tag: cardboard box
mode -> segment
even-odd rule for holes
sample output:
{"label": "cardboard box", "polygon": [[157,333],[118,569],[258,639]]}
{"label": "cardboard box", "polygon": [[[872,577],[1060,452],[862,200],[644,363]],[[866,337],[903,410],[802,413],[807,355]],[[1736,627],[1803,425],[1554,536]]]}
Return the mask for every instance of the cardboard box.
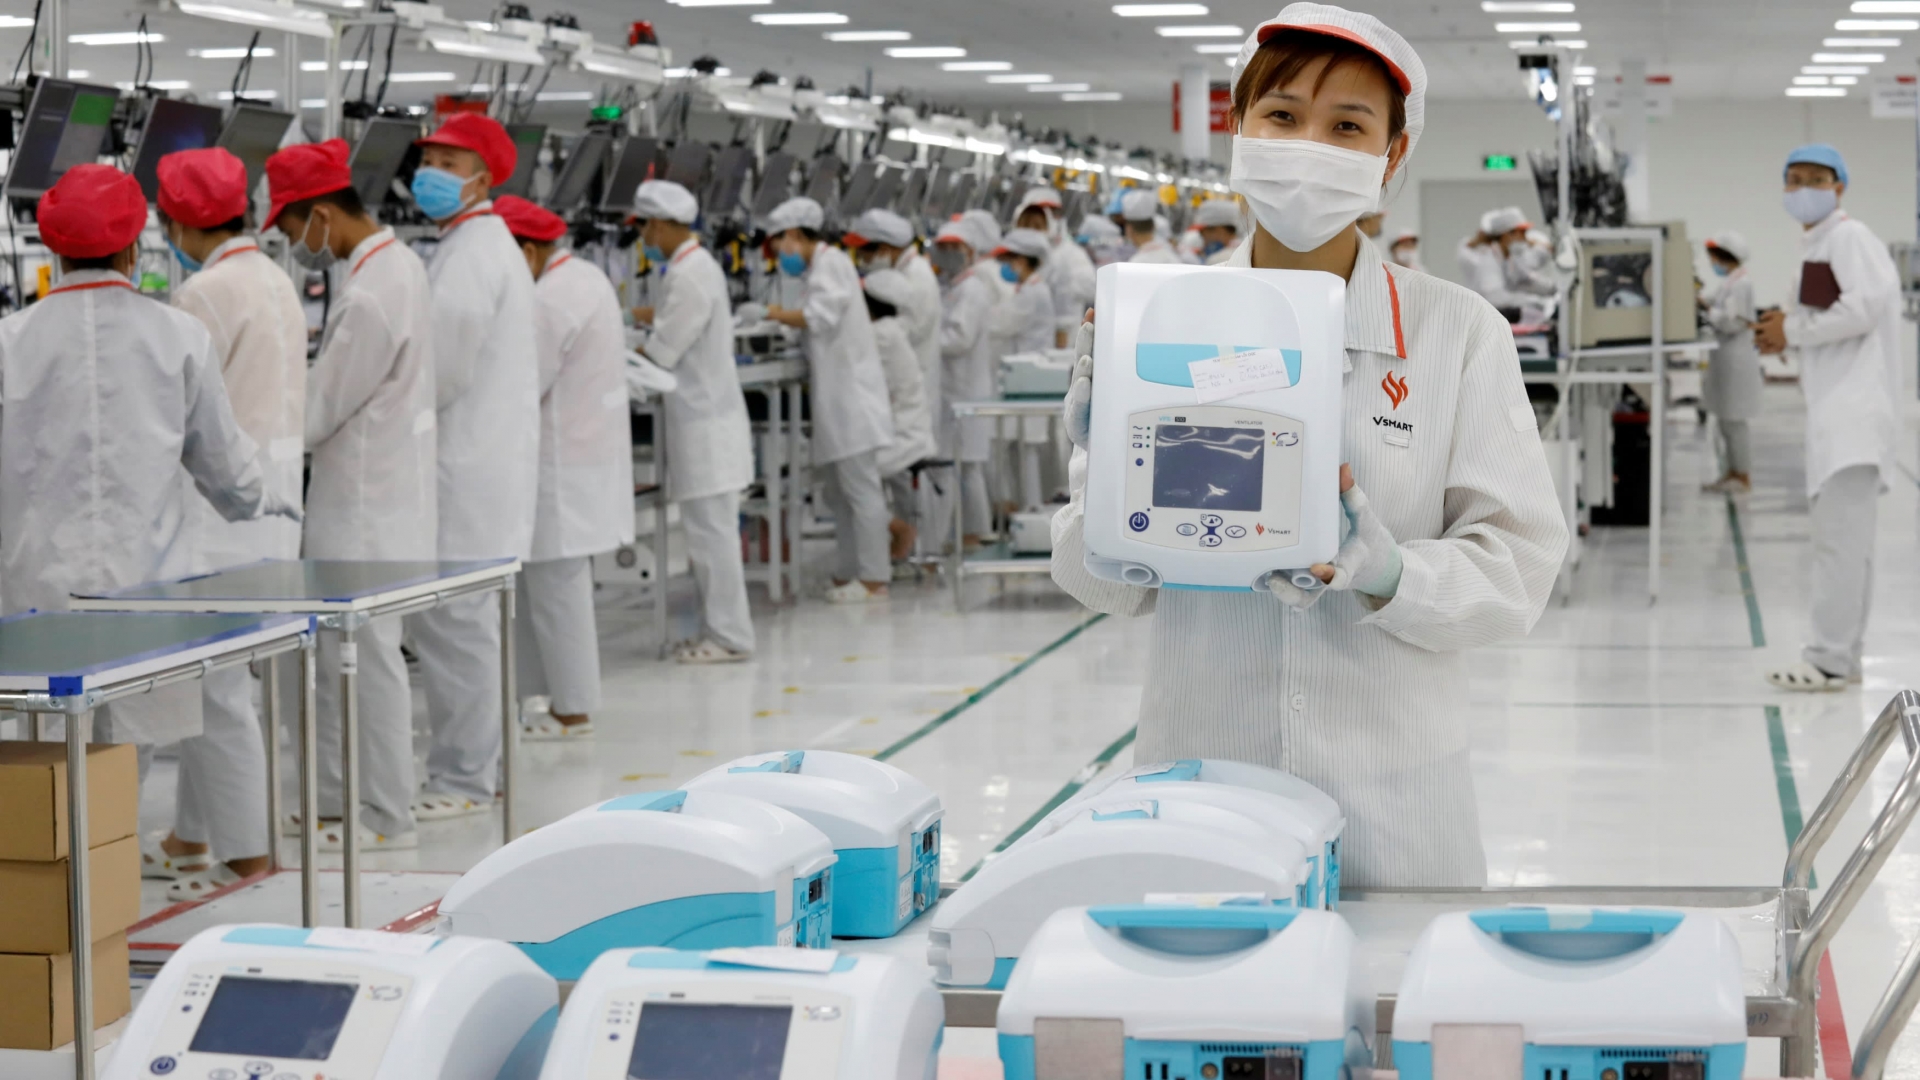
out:
{"label": "cardboard box", "polygon": [[[53,954],[70,951],[68,876],[68,860],[53,862],[0,861],[0,953]],[[137,837],[129,837],[95,848],[89,853],[91,936],[96,942],[126,930],[140,918],[140,851]]]}
{"label": "cardboard box", "polygon": [[[51,862],[68,856],[68,836],[66,748],[61,742],[0,741],[0,860]],[[88,750],[88,847],[98,847],[136,834],[138,827],[138,770],[135,749],[131,744],[92,744]]]}
{"label": "cardboard box", "polygon": [[[50,1050],[74,1041],[72,966],[70,955],[0,954],[0,1047],[30,1050]],[[93,1020],[97,1028],[111,1024],[130,1012],[130,976],[128,943],[123,932],[94,943],[92,961]]]}

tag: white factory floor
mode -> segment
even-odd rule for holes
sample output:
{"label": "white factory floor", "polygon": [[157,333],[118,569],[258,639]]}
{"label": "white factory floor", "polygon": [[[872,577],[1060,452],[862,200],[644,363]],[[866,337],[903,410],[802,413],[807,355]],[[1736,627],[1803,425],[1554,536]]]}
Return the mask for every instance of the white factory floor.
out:
{"label": "white factory floor", "polygon": [[[1530,639],[1472,653],[1475,761],[1492,884],[1777,884],[1789,833],[1814,807],[1873,717],[1896,690],[1920,685],[1920,562],[1914,558],[1920,499],[1912,438],[1881,502],[1877,601],[1864,686],[1817,698],[1787,697],[1761,679],[1770,664],[1793,659],[1806,615],[1809,542],[1800,454],[1798,388],[1775,386],[1757,428],[1757,490],[1734,502],[1696,492],[1711,469],[1711,452],[1690,414],[1672,421],[1662,598],[1647,604],[1645,529],[1595,529],[1565,602],[1557,598]],[[815,601],[773,608],[755,591],[760,653],[751,665],[690,669],[656,661],[645,613],[630,594],[602,592],[606,700],[592,744],[525,747],[519,809],[529,828],[611,795],[668,787],[737,754],[798,746],[880,754],[935,786],[946,804],[945,877],[956,879],[1069,785],[1129,762],[1146,625],[1093,618],[1043,580],[977,584],[964,614],[943,582],[897,588],[892,602],[849,610]],[[1833,963],[1847,1033],[1857,1035],[1920,924],[1920,834],[1905,840],[1834,946]],[[370,856],[373,868],[462,871],[497,844],[497,819],[424,825],[419,851]],[[1864,807],[1852,813],[1818,865],[1820,883],[1832,880],[1869,818]],[[147,827],[163,828],[170,816],[172,771],[160,762],[142,797]],[[949,1032],[950,1054],[991,1057],[988,1033]],[[1920,1077],[1920,1033],[1898,1051],[1888,1076]],[[1863,801],[1885,799],[1898,775],[1891,762],[1876,772]],[[1775,1075],[1772,1043],[1755,1043],[1748,1075]],[[149,911],[163,906],[159,886],[148,883]]]}

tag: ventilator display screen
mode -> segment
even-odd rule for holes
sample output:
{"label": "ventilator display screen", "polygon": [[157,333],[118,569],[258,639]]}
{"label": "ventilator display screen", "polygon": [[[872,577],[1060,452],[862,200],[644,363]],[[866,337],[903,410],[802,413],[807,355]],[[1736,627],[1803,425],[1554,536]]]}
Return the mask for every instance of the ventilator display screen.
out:
{"label": "ventilator display screen", "polygon": [[1206,510],[1259,511],[1263,503],[1265,430],[1252,428],[1214,427],[1180,424],[1158,424],[1154,439],[1153,505],[1165,508]]}
{"label": "ventilator display screen", "polygon": [[630,1080],[780,1080],[792,1014],[792,1006],[754,1006],[660,1002],[647,1002],[642,1006],[627,1074]]}
{"label": "ventilator display screen", "polygon": [[359,989],[357,984],[224,975],[214,991],[188,1049],[193,1052],[241,1055],[254,1058],[278,1058],[321,1061],[328,1059]]}

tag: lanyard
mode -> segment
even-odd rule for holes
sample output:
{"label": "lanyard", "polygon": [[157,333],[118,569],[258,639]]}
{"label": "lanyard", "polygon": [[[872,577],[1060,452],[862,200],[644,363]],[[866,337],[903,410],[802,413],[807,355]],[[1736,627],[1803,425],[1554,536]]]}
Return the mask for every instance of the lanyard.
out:
{"label": "lanyard", "polygon": [[461,224],[470,219],[483,216],[492,216],[494,212],[491,208],[487,209],[468,211],[457,216],[443,226],[440,232],[441,237],[448,235]]}
{"label": "lanyard", "polygon": [[698,244],[694,244],[687,247],[672,257],[669,261],[669,265],[676,265],[683,260],[691,255],[694,251],[698,249]]}
{"label": "lanyard", "polygon": [[231,249],[223,254],[210,265],[216,265],[235,255],[248,252],[258,252],[259,248],[256,244],[238,247]]}
{"label": "lanyard", "polygon": [[49,290],[48,297],[62,293],[84,291],[112,287],[125,288],[131,291],[136,291],[131,284],[123,280],[105,280],[101,281],[62,286]]}
{"label": "lanyard", "polygon": [[573,258],[570,253],[564,253],[551,262],[544,268],[544,272],[549,272]]}
{"label": "lanyard", "polygon": [[350,270],[350,277],[355,274],[375,255],[394,243],[396,238],[390,237],[369,251],[358,260]]}

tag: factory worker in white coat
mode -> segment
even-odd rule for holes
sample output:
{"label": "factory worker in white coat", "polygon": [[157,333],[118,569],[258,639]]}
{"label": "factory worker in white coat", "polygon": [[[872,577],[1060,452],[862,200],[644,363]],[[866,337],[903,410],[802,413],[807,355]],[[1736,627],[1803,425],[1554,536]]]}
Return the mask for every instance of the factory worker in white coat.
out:
{"label": "factory worker in white coat", "polygon": [[1210,266],[1224,264],[1242,240],[1242,212],[1240,206],[1231,199],[1208,199],[1195,208],[1194,219],[1203,243],[1201,251],[1202,261]]}
{"label": "factory worker in white coat", "polygon": [[[337,139],[282,148],[265,163],[272,207],[266,220],[287,235],[292,259],[310,271],[334,270],[336,284],[317,359],[307,373],[305,443],[311,459],[303,556],[310,559],[421,561],[436,557],[438,510],[433,308],[426,268],[414,252],[367,212],[353,187],[347,143]],[[406,849],[419,844],[412,805],[416,790],[411,695],[399,616],[371,620],[356,632],[360,851]],[[340,656],[336,635],[322,634],[319,641],[318,714],[320,845],[324,851],[343,847]],[[299,831],[297,814],[286,825]]]}
{"label": "factory worker in white coat", "polygon": [[1043,264],[1042,273],[1053,301],[1057,334],[1049,347],[1065,347],[1093,301],[1095,282],[1093,261],[1084,249],[1066,234],[1060,193],[1050,186],[1036,186],[1024,193],[1015,213],[1016,228],[1038,230],[1048,238],[1050,249]]}
{"label": "factory worker in white coat", "polygon": [[1126,244],[1121,229],[1110,218],[1089,213],[1082,221],[1075,238],[1076,243],[1085,250],[1095,268],[1119,261],[1124,261]]}
{"label": "factory worker in white coat", "polygon": [[1797,349],[1806,404],[1805,468],[1813,541],[1811,633],[1799,662],[1768,674],[1773,685],[1795,691],[1836,691],[1862,678],[1861,659],[1873,585],[1872,565],[1878,498],[1891,471],[1900,424],[1898,410],[1900,341],[1903,333],[1900,277],[1883,241],[1838,206],[1850,178],[1842,156],[1832,146],[1811,143],[1790,153],[1785,172],[1784,208],[1803,226],[1801,264],[1788,309],[1760,316],[1755,341],[1762,355]]}
{"label": "factory worker in white coat", "polygon": [[[998,360],[990,327],[999,294],[988,282],[974,251],[987,240],[973,223],[958,219],[947,223],[935,237],[932,258],[942,277],[945,310],[938,335],[943,364],[942,397],[949,406],[940,416],[941,447],[957,462],[963,547],[976,547],[991,526],[992,510],[984,470],[990,454],[993,418],[953,418],[950,402],[990,400],[994,395],[994,367]],[[998,275],[998,263],[992,262],[992,273]]]}
{"label": "factory worker in white coat", "polygon": [[[170,153],[157,164],[157,198],[162,229],[188,277],[173,291],[172,302],[206,326],[237,423],[267,454],[269,482],[291,497],[301,490],[307,335],[305,319],[294,285],[276,261],[263,255],[247,224],[249,177],[241,160],[222,148],[206,148]],[[254,699],[257,681],[245,665],[208,673],[202,680],[203,733],[179,743],[175,827],[165,838],[142,838],[144,875],[171,879],[169,898],[186,901],[268,868],[264,744]],[[208,571],[269,559],[293,559],[299,556],[300,525],[285,518],[229,523],[203,498],[189,491],[188,535],[198,570]]]}
{"label": "factory worker in white coat", "polygon": [[591,715],[601,703],[599,644],[594,611],[592,557],[632,542],[634,533],[632,453],[624,320],[612,284],[597,266],[557,247],[568,226],[559,216],[516,196],[496,198],[494,209],[518,244],[535,283],[541,417],[538,498],[531,558],[522,569],[515,624],[518,689],[522,700],[547,699],[545,716],[535,709],[522,717],[521,737],[535,741],[570,741],[593,734]]}
{"label": "factory worker in white coat", "polygon": [[650,360],[675,373],[677,388],[665,398],[669,496],[679,508],[691,566],[701,601],[700,632],[674,650],[676,661],[689,664],[731,663],[749,660],[757,643],[750,615],[739,536],[739,497],[753,479],[751,428],[734,358],[730,302],[725,274],[691,228],[699,213],[696,199],[683,186],[667,181],[647,181],[638,188],[634,212],[643,222],[642,239],[651,261],[660,267],[656,289],[659,305],[636,312],[653,329],[643,349]]}
{"label": "factory worker in white coat", "polygon": [[863,276],[888,268],[899,272],[913,289],[906,303],[900,306],[899,316],[922,366],[923,391],[929,416],[938,416],[940,409],[939,387],[940,371],[939,331],[942,314],[941,284],[928,258],[914,248],[915,229],[904,217],[882,208],[872,208],[858,216],[843,237]]}
{"label": "factory worker in white coat", "polygon": [[868,273],[863,280],[870,319],[887,386],[892,413],[893,442],[879,454],[878,463],[892,513],[889,524],[890,558],[896,565],[913,553],[917,535],[912,466],[938,455],[921,364],[910,337],[905,313],[918,301],[916,286],[900,270],[880,269]]}
{"label": "factory worker in white coat", "polygon": [[[995,311],[992,335],[997,356],[1052,348],[1056,310],[1045,273],[1045,261],[1055,250],[1044,233],[1023,227],[1008,231],[993,251],[1002,281],[1013,286],[1013,295],[1001,301]],[[1024,509],[1035,510],[1047,498],[1042,486],[1041,448],[1051,444],[1052,426],[1045,417],[1023,417],[1003,425],[1002,432],[1018,445],[1019,498]]]}
{"label": "factory worker in white coat", "polygon": [[[1282,580],[1266,592],[1147,590],[1094,580],[1083,567],[1083,484],[1055,521],[1054,579],[1102,612],[1155,617],[1135,752],[1139,761],[1213,757],[1252,762],[1294,773],[1329,793],[1347,817],[1343,879],[1360,885],[1483,886],[1485,871],[1469,752],[1467,669],[1460,651],[1525,635],[1542,612],[1566,546],[1566,532],[1506,324],[1482,299],[1455,285],[1394,266],[1353,224],[1376,207],[1384,185],[1405,163],[1424,125],[1425,70],[1406,40],[1371,16],[1319,4],[1294,4],[1254,29],[1235,64],[1233,188],[1247,199],[1258,228],[1228,265],[1322,270],[1346,277],[1343,503],[1351,526],[1333,563],[1312,568],[1326,586],[1307,593]],[[1084,444],[1094,386],[1090,358],[1079,361],[1065,411],[1069,430]],[[1080,450],[1072,471],[1083,478],[1088,462]],[[1278,73],[1304,60],[1284,86]]]}
{"label": "factory worker in white coat", "polygon": [[1168,240],[1159,234],[1156,219],[1160,219],[1160,204],[1156,193],[1143,189],[1135,189],[1125,192],[1121,199],[1121,212],[1128,242],[1136,249],[1127,261],[1135,263],[1164,264],[1176,264],[1182,261]]}
{"label": "factory worker in white coat", "polygon": [[768,217],[766,229],[784,275],[804,278],[805,292],[801,308],[771,308],[766,317],[806,331],[813,462],[823,470],[826,497],[835,519],[838,553],[827,600],[837,603],[860,603],[887,597],[890,580],[888,512],[877,455],[894,441],[887,387],[857,271],[845,253],[824,241],[824,210],[810,198],[797,197],[780,204]]}
{"label": "factory worker in white coat", "polygon": [[[523,256],[490,203],[490,186],[511,176],[518,154],[500,123],[479,113],[454,115],[421,143],[421,163],[410,184],[416,204],[441,230],[427,270],[433,291],[438,445],[439,557],[444,560],[530,558],[538,487],[540,406],[533,284]],[[499,693],[501,653],[498,601],[492,593],[456,598],[407,619],[424,677],[432,735],[425,789],[414,805],[416,816],[427,821],[492,811],[501,738]]]}
{"label": "factory worker in white coat", "polygon": [[1751,490],[1751,422],[1760,414],[1763,379],[1753,334],[1755,307],[1752,284],[1744,267],[1750,251],[1742,233],[1726,231],[1706,240],[1706,250],[1719,283],[1709,300],[1702,300],[1706,320],[1718,340],[1703,380],[1702,405],[1715,418],[1725,446],[1726,472],[1702,490],[1718,493],[1744,493]]}
{"label": "factory worker in white coat", "polygon": [[[193,569],[187,532],[189,492],[177,481],[183,465],[203,497],[228,520],[245,520],[269,513],[298,518],[299,509],[266,479],[263,454],[235,421],[208,333],[198,319],[139,294],[130,281],[139,261],[138,238],[147,220],[147,203],[136,180],[110,166],[84,164],[70,168],[38,202],[40,240],[61,259],[62,280],[44,299],[0,321],[0,613],[67,610],[72,593],[93,593],[183,576]],[[183,685],[109,704],[94,720],[94,739],[151,746],[199,733],[201,689]]]}

